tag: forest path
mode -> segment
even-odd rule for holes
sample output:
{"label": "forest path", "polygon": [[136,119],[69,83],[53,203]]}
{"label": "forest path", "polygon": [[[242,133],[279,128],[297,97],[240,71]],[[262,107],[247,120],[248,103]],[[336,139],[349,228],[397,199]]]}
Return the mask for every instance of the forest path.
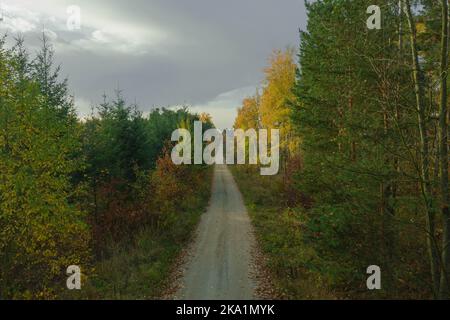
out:
{"label": "forest path", "polygon": [[226,165],[217,165],[214,169],[214,176],[211,201],[208,210],[203,216],[197,231],[196,238],[189,253],[189,257],[184,269],[181,287],[176,294],[176,299],[191,300],[246,300],[255,298],[256,282],[251,275],[254,271],[252,256],[255,240],[250,220],[240,192],[232,175]]}

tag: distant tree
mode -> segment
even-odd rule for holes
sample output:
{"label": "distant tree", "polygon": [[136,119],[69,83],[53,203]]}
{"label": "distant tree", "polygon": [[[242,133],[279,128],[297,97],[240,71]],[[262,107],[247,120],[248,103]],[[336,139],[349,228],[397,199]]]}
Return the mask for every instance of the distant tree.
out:
{"label": "distant tree", "polygon": [[62,115],[59,111],[59,106],[47,107],[47,97],[42,94],[39,81],[34,78],[33,67],[23,46],[23,41],[19,39],[12,50],[0,49],[0,60],[2,65],[0,75],[0,121],[1,125],[0,136],[0,265],[0,297],[5,298],[54,298],[63,287],[55,288],[54,284],[62,281],[65,277],[65,269],[70,265],[82,265],[88,268],[90,261],[90,235],[84,212],[77,207],[73,200],[79,190],[72,182],[71,178],[82,164],[82,160],[73,156],[80,153],[80,142],[77,134],[79,127],[70,114]]}
{"label": "distant tree", "polygon": [[261,127],[268,129],[280,129],[280,146],[282,166],[286,175],[287,163],[294,153],[298,151],[299,139],[293,135],[291,116],[291,105],[295,103],[295,97],[293,90],[295,83],[297,66],[294,60],[294,50],[289,48],[284,51],[274,51],[270,58],[269,65],[265,70],[265,79],[263,83],[262,93],[259,104],[259,118]]}
{"label": "distant tree", "polygon": [[260,128],[260,116],[259,111],[260,103],[260,99],[258,93],[254,96],[250,97],[244,99],[242,103],[242,107],[238,109],[238,113],[235,120],[234,129],[243,129],[245,130],[250,129],[254,129],[256,130]]}

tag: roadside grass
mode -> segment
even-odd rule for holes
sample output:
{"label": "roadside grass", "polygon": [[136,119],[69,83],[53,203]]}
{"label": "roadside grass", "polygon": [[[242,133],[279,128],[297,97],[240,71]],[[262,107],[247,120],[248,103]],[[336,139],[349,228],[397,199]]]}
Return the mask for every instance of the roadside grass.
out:
{"label": "roadside grass", "polygon": [[235,166],[230,168],[242,194],[256,232],[256,236],[262,250],[266,257],[266,267],[272,276],[275,289],[283,299],[293,299],[297,300],[308,299],[336,299],[335,295],[330,288],[330,279],[325,279],[314,267],[320,258],[314,250],[306,245],[302,238],[302,213],[300,208],[288,208],[284,205],[280,195],[282,186],[282,176],[268,177],[258,175],[260,170],[246,166]]}
{"label": "roadside grass", "polygon": [[197,225],[209,202],[211,189],[212,169],[211,167],[205,175],[205,179],[200,186],[196,186],[196,191],[186,201],[186,205],[172,216],[165,225],[158,228],[144,227],[134,235],[130,235],[128,239],[115,244],[110,243],[107,258],[94,264],[91,274],[83,279],[83,286],[80,292],[70,291],[66,299],[125,300],[134,300],[157,299],[161,298],[170,274],[172,267],[181,251],[189,242]]}

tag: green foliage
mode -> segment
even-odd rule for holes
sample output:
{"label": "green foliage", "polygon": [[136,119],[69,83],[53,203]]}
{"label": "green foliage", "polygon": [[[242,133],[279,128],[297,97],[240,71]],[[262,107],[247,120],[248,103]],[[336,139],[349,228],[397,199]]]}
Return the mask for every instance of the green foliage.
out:
{"label": "green foliage", "polygon": [[[377,1],[383,11],[383,30],[366,30],[363,23],[368,17],[363,9],[374,3],[367,1],[343,1],[323,0],[307,4],[309,18],[307,31],[302,32],[299,57],[300,65],[295,92],[299,102],[293,105],[292,120],[302,143],[302,169],[295,173],[296,187],[312,200],[312,205],[306,210],[303,220],[305,224],[304,241],[322,257],[316,266],[326,278],[332,279],[332,287],[344,297],[429,297],[428,288],[422,284],[428,281],[426,254],[426,235],[423,216],[416,217],[413,210],[423,210],[421,195],[416,192],[413,198],[410,193],[420,181],[416,160],[418,133],[415,125],[414,90],[407,64],[409,51],[399,49],[398,20],[398,1]],[[383,269],[383,291],[371,295],[365,292],[365,269],[374,263]],[[406,231],[415,228],[413,234],[401,237]],[[413,288],[422,287],[413,294],[409,292]],[[416,273],[416,279],[409,277]],[[416,220],[411,225],[411,217]]]}
{"label": "green foliage", "polygon": [[30,62],[20,39],[15,47],[9,51],[0,46],[0,121],[1,125],[0,140],[0,298],[54,298],[58,291],[53,288],[53,283],[60,283],[63,289],[65,268],[73,264],[89,265],[89,251],[90,239],[89,228],[84,219],[85,213],[72,201],[78,190],[78,186],[71,183],[71,176],[84,164],[80,155],[81,147],[78,133],[80,128],[65,92],[65,86],[55,82],[48,83],[48,89],[66,99],[65,112],[61,113],[61,105],[49,103],[46,95],[40,91],[43,79],[35,77],[34,68],[42,68],[39,61]]}
{"label": "green foliage", "polygon": [[[4,39],[0,44],[0,298],[51,299],[77,296],[66,291],[66,268],[72,264],[80,266],[95,298],[121,297],[131,281],[151,295],[158,291],[173,259],[188,238],[208,199],[211,174],[205,167],[174,166],[168,153],[172,131],[180,127],[193,128],[193,122],[201,118],[185,108],[177,111],[156,109],[145,118],[135,105],[128,106],[119,90],[113,100],[104,99],[90,118],[82,121],[76,117],[72,97],[68,95],[67,80],[59,80],[59,67],[54,68],[52,48],[44,36],[42,48],[31,61],[20,38],[12,49],[5,49]],[[205,117],[205,129],[212,127],[212,123]],[[130,264],[137,268],[127,270]]]}
{"label": "green foliage", "polygon": [[[107,258],[100,260],[95,266],[95,272],[89,277],[85,288],[81,294],[74,293],[66,296],[67,298],[96,299],[157,299],[161,297],[162,291],[168,283],[172,265],[182,249],[186,246],[197,224],[209,201],[212,172],[211,168],[198,167],[193,170],[186,168],[178,168],[186,173],[183,176],[187,179],[175,181],[177,187],[185,190],[192,189],[192,185],[195,185],[196,192],[190,192],[182,198],[169,195],[164,196],[164,201],[154,194],[153,200],[158,203],[167,202],[164,207],[158,207],[159,225],[147,225],[139,230],[135,236],[120,242],[109,242],[105,250]],[[162,189],[159,193],[165,190],[165,186],[155,186]],[[171,180],[175,177],[171,176],[167,179]]]}
{"label": "green foliage", "polygon": [[335,295],[331,290],[331,278],[325,278],[323,272],[317,267],[323,264],[322,257],[316,252],[312,246],[304,241],[305,221],[304,209],[291,209],[286,208],[282,197],[283,181],[281,176],[273,177],[264,177],[259,175],[259,171],[243,167],[233,167],[232,172],[243,194],[244,200],[256,230],[257,238],[263,252],[267,258],[267,266],[270,271],[276,286],[276,290],[281,298],[290,299],[334,299]]}
{"label": "green foliage", "polygon": [[[429,154],[425,154],[419,147],[424,139],[419,135],[411,62],[410,38],[404,13],[399,15],[398,1],[319,0],[306,2],[308,13],[308,27],[301,34],[297,75],[292,92],[285,89],[290,85],[280,86],[288,77],[279,77],[279,85],[266,87],[263,96],[259,112],[272,122],[270,116],[279,116],[279,100],[291,106],[289,112],[282,113],[289,118],[290,131],[286,133],[288,141],[300,141],[300,153],[294,147],[283,165],[284,169],[280,176],[266,181],[248,168],[235,170],[235,174],[245,196],[271,268],[282,291],[290,298],[322,297],[353,298],[432,298],[430,270],[427,254],[427,230],[425,201],[429,200],[424,196],[421,163],[425,157],[431,160],[428,166],[434,176],[431,182],[434,196],[442,192],[437,187],[439,171],[436,124],[433,119],[437,111],[436,83],[440,81],[437,68],[440,44],[438,37],[440,27],[437,10],[430,1],[418,1],[424,7],[413,10],[417,25],[421,64],[424,69],[423,83],[426,91],[426,104],[425,134],[429,141]],[[371,265],[380,265],[383,276],[381,291],[369,291],[366,287],[366,268]],[[368,17],[365,9],[374,3],[382,9],[382,30],[368,30],[365,23]],[[248,100],[239,111],[236,123],[242,126],[257,118]],[[434,241],[439,240],[441,227],[439,223]],[[272,70],[281,63],[274,60]]]}

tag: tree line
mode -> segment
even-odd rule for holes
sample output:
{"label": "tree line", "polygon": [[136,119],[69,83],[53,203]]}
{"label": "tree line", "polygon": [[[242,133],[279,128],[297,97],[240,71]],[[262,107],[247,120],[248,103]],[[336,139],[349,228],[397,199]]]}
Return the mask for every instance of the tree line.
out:
{"label": "tree line", "polygon": [[53,63],[54,50],[44,35],[41,50],[32,58],[25,48],[23,39],[19,38],[12,47],[6,46],[6,36],[0,42],[0,299],[23,298],[53,299],[67,296],[66,269],[72,265],[81,266],[84,279],[95,276],[97,263],[112,256],[113,243],[132,242],[134,234],[145,228],[149,232],[170,237],[172,228],[178,219],[187,219],[186,211],[199,208],[199,199],[192,190],[204,186],[209,176],[205,167],[174,166],[170,158],[170,139],[172,131],[182,126],[193,127],[193,121],[202,120],[206,129],[213,126],[208,117],[191,114],[186,107],[175,111],[167,109],[153,109],[148,116],[144,116],[137,105],[128,104],[119,90],[112,99],[105,95],[102,103],[95,107],[91,116],[84,119],[78,118],[74,106],[74,97],[69,94],[67,79],[60,79],[60,68]]}
{"label": "tree line", "polygon": [[[282,133],[283,176],[276,190],[281,190],[282,209],[296,215],[289,227],[299,227],[303,246],[313,249],[313,253],[301,258],[292,268],[316,274],[324,286],[331,288],[338,297],[370,297],[365,286],[366,270],[369,265],[379,265],[382,271],[383,289],[371,296],[390,298],[450,298],[450,230],[448,172],[448,10],[447,0],[432,1],[386,0],[371,1],[337,0],[306,1],[308,17],[307,30],[300,33],[300,49],[273,52],[262,88],[253,96],[245,99],[236,119],[235,128],[280,128]],[[383,27],[379,30],[368,30],[366,7],[375,4],[381,8]],[[298,272],[288,272],[294,278]]]}

